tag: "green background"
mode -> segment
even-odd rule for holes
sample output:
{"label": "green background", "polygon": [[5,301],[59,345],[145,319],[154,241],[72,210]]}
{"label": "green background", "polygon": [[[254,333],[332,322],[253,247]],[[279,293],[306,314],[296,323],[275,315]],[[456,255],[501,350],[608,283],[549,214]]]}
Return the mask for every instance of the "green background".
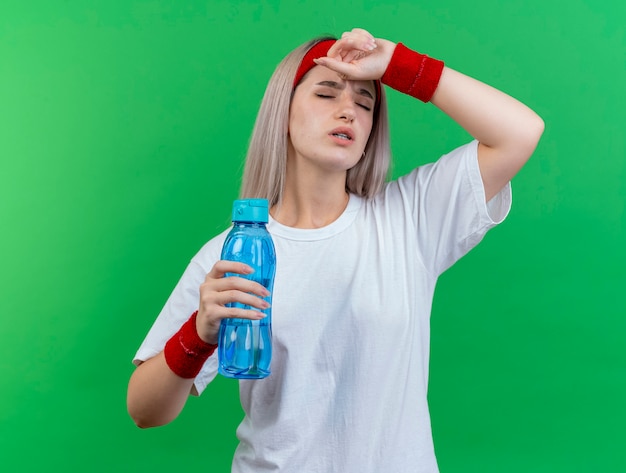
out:
{"label": "green background", "polygon": [[[206,240],[227,226],[231,202],[237,195],[243,157],[262,92],[277,62],[296,45],[323,33],[338,33],[356,26],[446,60],[448,65],[504,90],[528,104],[544,118],[547,129],[534,157],[514,180],[514,205],[510,218],[441,278],[434,303],[430,395],[436,449],[442,473],[583,472],[626,472],[626,306],[624,264],[626,260],[625,51],[626,3],[621,0],[516,1],[263,1],[1,1],[0,6],[0,285],[0,459],[3,471],[171,471],[175,469],[227,472],[236,443],[235,430],[241,415],[235,382],[218,378],[202,397],[191,399],[181,416],[167,427],[145,430],[136,428],[126,413],[125,394],[133,355],[190,258]],[[396,177],[469,140],[467,134],[434,108],[392,91],[389,95]]]}

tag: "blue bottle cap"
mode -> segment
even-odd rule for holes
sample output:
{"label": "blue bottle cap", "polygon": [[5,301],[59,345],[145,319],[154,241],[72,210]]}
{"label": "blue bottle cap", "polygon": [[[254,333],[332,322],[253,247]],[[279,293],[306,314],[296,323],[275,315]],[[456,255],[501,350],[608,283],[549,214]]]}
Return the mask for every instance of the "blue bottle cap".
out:
{"label": "blue bottle cap", "polygon": [[268,223],[268,217],[269,213],[268,206],[268,199],[241,199],[234,201],[232,211],[232,222],[247,222]]}

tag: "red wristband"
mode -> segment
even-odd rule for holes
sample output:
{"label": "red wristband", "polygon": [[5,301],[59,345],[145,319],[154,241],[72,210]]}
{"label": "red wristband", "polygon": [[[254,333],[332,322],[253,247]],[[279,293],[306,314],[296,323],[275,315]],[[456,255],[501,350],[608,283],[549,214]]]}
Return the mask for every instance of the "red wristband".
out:
{"label": "red wristband", "polygon": [[196,328],[196,323],[197,311],[192,314],[188,321],[184,323],[177,333],[172,336],[165,345],[164,351],[165,359],[169,367],[174,373],[183,378],[190,379],[196,377],[207,359],[216,349],[217,345],[207,343],[199,337]]}
{"label": "red wristband", "polygon": [[429,102],[437,88],[445,64],[441,61],[419,53],[408,48],[401,43],[398,43],[395,49],[389,64],[381,80],[385,84],[401,92],[412,96],[424,102]]}

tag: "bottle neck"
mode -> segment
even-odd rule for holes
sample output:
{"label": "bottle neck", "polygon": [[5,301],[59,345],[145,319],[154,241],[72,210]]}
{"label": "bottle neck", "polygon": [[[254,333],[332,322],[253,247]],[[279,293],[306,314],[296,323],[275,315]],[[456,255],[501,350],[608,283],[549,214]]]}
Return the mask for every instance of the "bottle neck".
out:
{"label": "bottle neck", "polygon": [[263,226],[263,228],[266,224],[266,222],[254,221],[232,221],[233,225],[238,226]]}

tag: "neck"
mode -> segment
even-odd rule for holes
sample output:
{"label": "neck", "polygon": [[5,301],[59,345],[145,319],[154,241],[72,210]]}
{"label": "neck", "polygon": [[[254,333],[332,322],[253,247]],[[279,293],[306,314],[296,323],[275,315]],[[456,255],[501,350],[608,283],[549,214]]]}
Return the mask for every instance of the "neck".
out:
{"label": "neck", "polygon": [[329,174],[323,172],[316,175],[309,174],[304,178],[297,178],[288,172],[281,202],[274,206],[270,212],[273,218],[280,223],[290,227],[307,229],[324,227],[337,219],[347,207],[349,196],[345,189],[346,172]]}

